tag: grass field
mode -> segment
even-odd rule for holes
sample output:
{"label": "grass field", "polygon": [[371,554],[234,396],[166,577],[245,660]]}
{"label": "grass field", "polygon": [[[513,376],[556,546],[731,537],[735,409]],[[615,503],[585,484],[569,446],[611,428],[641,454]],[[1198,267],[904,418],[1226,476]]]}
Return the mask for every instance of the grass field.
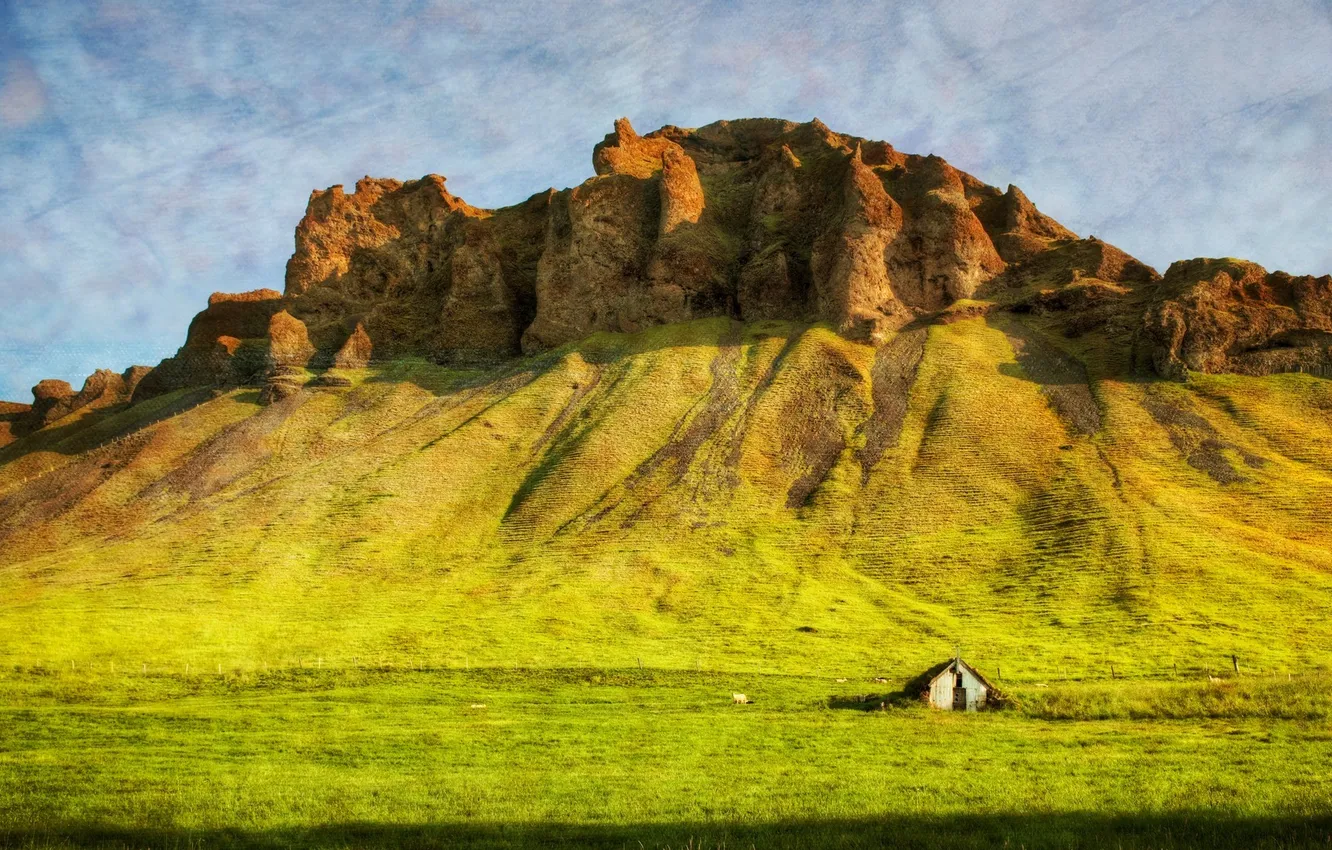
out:
{"label": "grass field", "polygon": [[[0,844],[39,847],[94,843],[127,847],[426,846],[785,847],[1304,847],[1332,843],[1332,681],[1128,682],[1015,686],[1016,708],[971,716],[936,712],[911,704],[876,712],[829,707],[884,687],[881,683],[788,676],[627,670],[457,671],[313,670],[251,675],[121,676],[6,674],[0,685]],[[747,692],[753,705],[732,705],[734,691]]]}
{"label": "grass field", "polygon": [[[24,846],[556,845],[626,847],[908,846],[1121,847],[1329,846],[1332,625],[1332,383],[1309,376],[1194,376],[1186,385],[1140,379],[1128,369],[1133,341],[1101,330],[1069,339],[1039,316],[988,315],[907,328],[876,351],[818,327],[705,320],[627,336],[602,334],[560,351],[483,370],[404,360],[354,373],[352,387],[307,390],[265,408],[254,389],[181,391],[143,404],[78,414],[0,451],[0,844]],[[964,656],[1018,697],[1013,710],[971,717],[934,714],[914,706],[859,711],[962,645]]]}

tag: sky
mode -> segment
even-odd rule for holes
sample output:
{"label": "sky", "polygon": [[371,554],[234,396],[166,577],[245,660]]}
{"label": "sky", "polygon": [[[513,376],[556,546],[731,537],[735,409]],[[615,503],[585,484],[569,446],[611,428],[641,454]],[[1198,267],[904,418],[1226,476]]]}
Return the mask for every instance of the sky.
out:
{"label": "sky", "polygon": [[836,131],[889,141],[906,153],[934,153],[993,185],[1017,184],[1045,211],[1082,235],[1095,234],[1162,270],[1175,258],[1236,255],[1298,274],[1332,273],[1332,0],[1108,3],[1049,0],[902,2],[573,2],[518,0],[323,3],[0,0],[0,398],[26,401],[36,380],[56,376],[78,386],[93,369],[156,363],[182,344],[189,321],[214,291],[280,288],[309,191],[371,175],[408,179],[441,172],[452,192],[481,207],[510,205],[550,186],[573,186],[592,175],[591,151],[619,115],[628,116],[640,132],[742,117],[820,118]]}

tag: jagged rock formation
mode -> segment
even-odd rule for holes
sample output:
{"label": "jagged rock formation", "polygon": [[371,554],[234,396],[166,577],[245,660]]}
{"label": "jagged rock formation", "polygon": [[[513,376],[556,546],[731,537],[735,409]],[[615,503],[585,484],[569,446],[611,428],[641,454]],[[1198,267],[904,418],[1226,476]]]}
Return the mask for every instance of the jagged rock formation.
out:
{"label": "jagged rock formation", "polygon": [[804,124],[768,119],[720,122],[693,131],[669,126],[643,137],[623,118],[593,151],[594,177],[572,189],[540,193],[522,204],[494,211],[478,209],[450,194],[437,174],[409,182],[364,178],[349,195],[339,186],[313,193],[298,230],[282,297],[266,290],[229,303],[218,297],[195,321],[186,345],[142,391],[142,397],[194,382],[253,383],[264,379],[263,324],[281,310],[305,324],[314,351],[308,365],[329,366],[355,331],[380,358],[409,353],[448,359],[496,358],[557,347],[599,331],[633,332],[657,324],[725,314],[748,320],[778,318],[830,322],[845,333],[876,340],[902,324],[970,296],[1007,266],[1075,236],[1041,213],[1014,187],[1004,194],[938,159],[900,154],[889,145],[837,134],[817,121]]}
{"label": "jagged rock formation", "polygon": [[1280,272],[1270,273],[1255,263],[1231,259],[1197,259],[1173,263],[1162,280],[1160,295],[1145,318],[1145,331],[1152,343],[1153,367],[1163,376],[1180,378],[1189,370],[1200,372],[1231,372],[1253,375],[1300,371],[1326,375],[1332,372],[1332,277],[1293,276]]}
{"label": "jagged rock formation", "polygon": [[104,408],[129,401],[139,384],[152,371],[147,366],[133,366],[120,373],[100,368],[87,378],[79,391],[75,392],[69,382],[46,378],[32,388],[34,400],[32,406],[0,401],[0,445],[6,444],[14,439],[52,424],[80,410]]}
{"label": "jagged rock formation", "polygon": [[[622,118],[592,152],[595,176],[574,188],[541,192],[520,204],[496,210],[477,209],[449,192],[439,174],[412,181],[363,178],[349,195],[340,185],[312,193],[296,234],[283,292],[265,289],[234,295],[217,293],[191,323],[184,346],[130,389],[137,401],[187,386],[264,386],[266,400],[290,395],[308,370],[364,368],[374,358],[422,355],[438,360],[487,361],[555,348],[601,331],[634,332],[656,325],[707,317],[828,323],[844,335],[878,344],[908,324],[937,316],[946,321],[999,309],[1058,315],[1069,337],[1097,329],[1135,332],[1138,365],[1175,379],[1194,371],[1325,371],[1332,345],[1328,278],[1295,278],[1235,260],[1196,260],[1173,265],[1163,281],[1153,269],[1094,237],[1083,239],[1039,211],[1020,189],[991,187],[936,157],[904,154],[886,143],[836,133],[817,120],[802,124],[773,119],[722,121],[692,130],[669,126],[641,136]],[[68,412],[72,390],[46,385],[23,421],[45,421]],[[323,386],[342,385],[347,377],[324,375]]]}

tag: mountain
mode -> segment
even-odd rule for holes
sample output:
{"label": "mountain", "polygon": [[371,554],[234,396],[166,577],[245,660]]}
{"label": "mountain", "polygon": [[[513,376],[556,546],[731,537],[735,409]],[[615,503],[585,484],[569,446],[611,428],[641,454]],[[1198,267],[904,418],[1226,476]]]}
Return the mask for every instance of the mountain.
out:
{"label": "mountain", "polygon": [[513,207],[483,211],[448,193],[444,179],[370,180],[311,194],[283,289],[212,295],[177,354],[153,369],[95,373],[78,393],[62,382],[39,383],[32,404],[0,406],[0,590],[11,603],[0,625],[0,653],[20,664],[54,660],[250,665],[302,658],[378,658],[419,663],[628,664],[811,671],[926,663],[961,640],[973,658],[1041,669],[1115,662],[1140,669],[1198,656],[1326,664],[1332,561],[1326,506],[1332,494],[1332,278],[1295,277],[1230,258],[1176,262],[1163,275],[1105,242],[1077,236],[1041,212],[1017,187],[992,188],[942,161],[806,124],[756,118],[638,135],[623,118],[593,153],[596,175],[574,189],[542,192]]}

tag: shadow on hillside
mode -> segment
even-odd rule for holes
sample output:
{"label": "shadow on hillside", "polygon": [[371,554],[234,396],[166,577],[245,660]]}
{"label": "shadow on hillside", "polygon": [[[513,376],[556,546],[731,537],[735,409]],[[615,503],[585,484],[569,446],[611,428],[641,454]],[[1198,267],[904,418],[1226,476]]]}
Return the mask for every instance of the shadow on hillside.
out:
{"label": "shadow on hillside", "polygon": [[994,847],[1243,848],[1327,847],[1332,840],[1332,816],[1243,817],[1202,811],[1118,816],[1087,813],[1032,815],[1002,814],[900,815],[857,818],[772,821],[644,823],[620,825],[543,823],[387,824],[360,822],[276,830],[152,828],[139,829],[67,824],[45,829],[0,831],[0,845],[30,847],[93,846],[112,848],[157,848],[424,847],[507,848],[511,847],[706,848],[990,848]]}
{"label": "shadow on hillside", "polygon": [[[92,410],[68,422],[62,421],[23,435],[14,442],[0,448],[0,464],[8,463],[33,452],[47,451],[65,455],[75,455],[94,450],[110,443],[123,439],[217,397],[222,391],[211,387],[196,387],[179,391],[161,399],[153,399],[134,405],[122,403]],[[126,422],[124,427],[114,427],[114,420],[130,412],[140,413]]]}

